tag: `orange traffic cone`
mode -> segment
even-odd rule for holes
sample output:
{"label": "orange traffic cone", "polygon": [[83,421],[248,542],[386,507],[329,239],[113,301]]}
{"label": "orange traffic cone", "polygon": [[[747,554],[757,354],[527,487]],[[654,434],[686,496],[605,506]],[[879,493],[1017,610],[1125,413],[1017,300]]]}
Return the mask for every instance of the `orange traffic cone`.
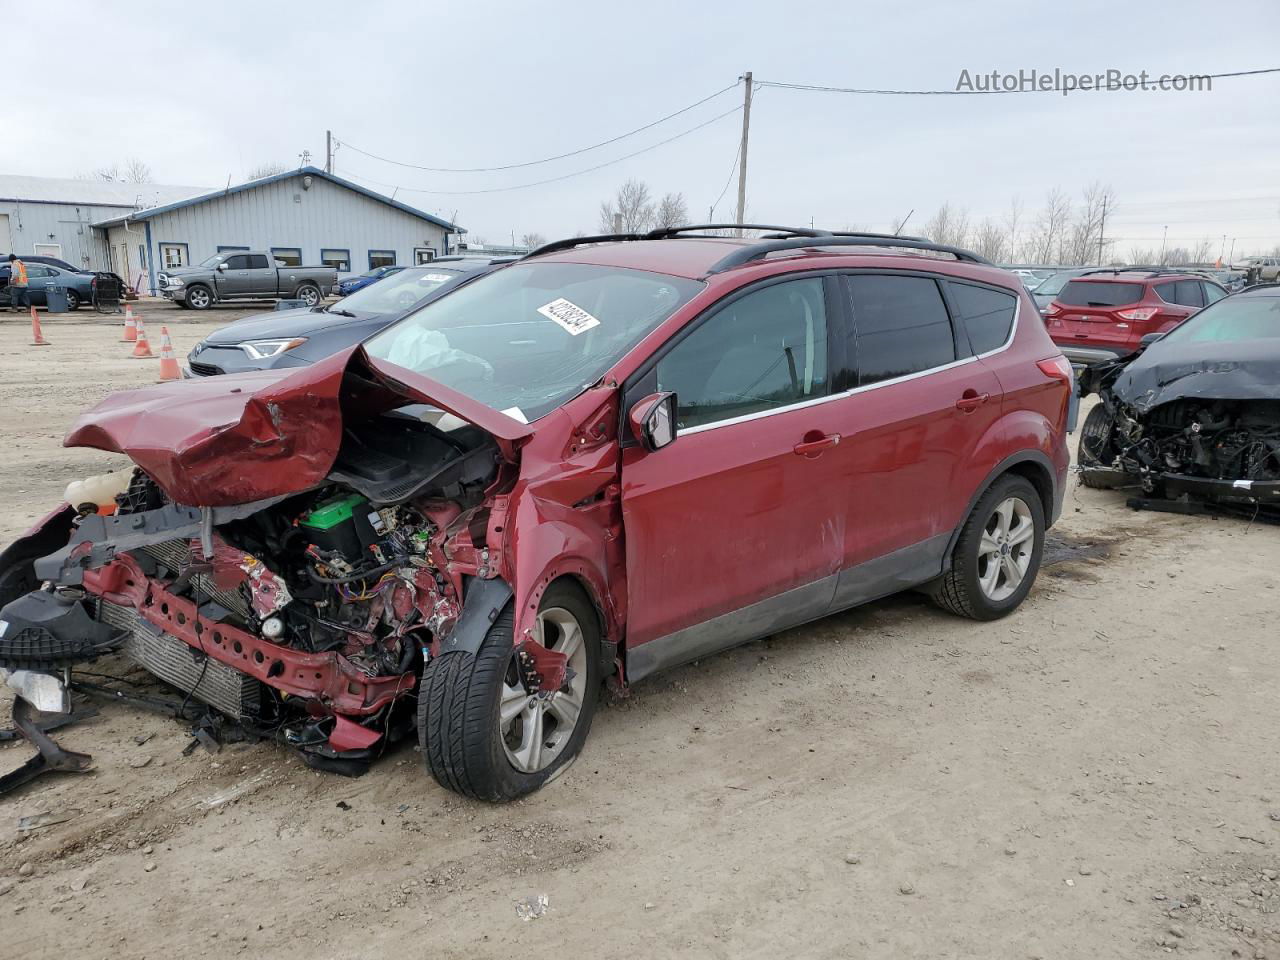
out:
{"label": "orange traffic cone", "polygon": [[139,318],[136,325],[137,326],[135,348],[130,358],[135,359],[150,358],[154,358],[155,355],[151,352],[144,325]]}
{"label": "orange traffic cone", "polygon": [[167,326],[161,327],[160,372],[159,382],[177,380],[181,379],[181,373],[174,352]]}
{"label": "orange traffic cone", "polygon": [[39,346],[50,345],[50,342],[46,340],[43,336],[41,327],[35,306],[33,304],[30,308],[33,341],[31,345]]}
{"label": "orange traffic cone", "polygon": [[125,313],[125,322],[123,334],[121,342],[136,342],[137,338],[137,325],[131,307],[126,306]]}

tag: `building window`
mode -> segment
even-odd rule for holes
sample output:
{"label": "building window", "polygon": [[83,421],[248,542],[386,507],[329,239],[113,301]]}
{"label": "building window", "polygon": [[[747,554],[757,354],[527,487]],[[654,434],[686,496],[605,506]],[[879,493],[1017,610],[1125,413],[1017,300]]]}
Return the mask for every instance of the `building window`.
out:
{"label": "building window", "polygon": [[368,254],[368,261],[369,269],[376,269],[380,267],[391,266],[396,265],[396,252],[393,250],[370,250]]}
{"label": "building window", "polygon": [[436,258],[438,252],[433,248],[428,248],[420,247],[414,249],[415,264],[418,265],[429,263]]}
{"label": "building window", "polygon": [[300,248],[271,248],[271,253],[278,266],[287,267],[298,267],[302,266],[302,256]]}
{"label": "building window", "polygon": [[187,243],[160,243],[159,247],[161,256],[162,268],[171,269],[187,266],[189,262],[188,247]]}
{"label": "building window", "polygon": [[250,247],[241,245],[217,245],[216,252],[220,253],[227,252],[246,251],[250,250]]}
{"label": "building window", "polygon": [[339,272],[350,272],[350,250],[331,248],[321,250],[321,261],[325,266],[332,267]]}

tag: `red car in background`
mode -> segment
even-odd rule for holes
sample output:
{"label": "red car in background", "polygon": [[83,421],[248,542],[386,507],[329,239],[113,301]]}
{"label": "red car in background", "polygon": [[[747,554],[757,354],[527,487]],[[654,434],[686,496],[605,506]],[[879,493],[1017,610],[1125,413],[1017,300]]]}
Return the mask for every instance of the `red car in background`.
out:
{"label": "red car in background", "polygon": [[1043,313],[1045,324],[1052,339],[1072,363],[1082,366],[1131,354],[1139,349],[1143,336],[1166,332],[1202,308],[1228,295],[1228,291],[1218,284],[1203,277],[1182,272],[1154,271],[1098,270],[1069,281]]}
{"label": "red car in background", "polygon": [[912,238],[767,227],[764,239],[726,239],[710,225],[557,242],[411,313],[359,346],[297,371],[273,370],[172,383],[116,394],[79,419],[66,443],[128,453],[138,467],[120,480],[83,486],[120,492],[63,506],[0,556],[0,665],[57,672],[122,642],[145,668],[301,751],[310,764],[354,773],[415,724],[428,771],[449,790],[496,801],[537,789],[580,751],[605,677],[622,684],[898,591],[921,588],[951,613],[985,621],[1009,614],[1025,599],[1039,568],[1045,531],[1061,513],[1069,461],[1066,438],[1072,372],[1019,281],[973,253]]}

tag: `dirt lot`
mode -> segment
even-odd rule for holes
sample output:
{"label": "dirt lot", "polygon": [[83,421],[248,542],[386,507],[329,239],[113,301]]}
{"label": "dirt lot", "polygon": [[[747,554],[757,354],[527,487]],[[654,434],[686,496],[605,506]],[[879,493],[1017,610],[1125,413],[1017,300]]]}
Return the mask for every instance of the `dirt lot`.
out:
{"label": "dirt lot", "polygon": [[[644,683],[598,713],[584,755],[556,784],[504,808],[463,801],[433,785],[408,744],[356,781],[312,772],[277,746],[260,745],[181,755],[190,737],[175,723],[119,705],[58,735],[64,746],[96,755],[94,775],[43,780],[0,806],[0,957],[501,957],[520,956],[905,957],[1280,957],[1280,804],[1275,637],[1280,529],[1236,521],[1131,513],[1119,493],[1075,489],[1056,533],[1067,540],[1019,613],[991,626],[952,619],[915,597],[898,597],[766,640]],[[118,329],[85,315],[46,324],[53,347],[32,349],[24,323],[0,319],[0,404],[7,455],[0,466],[0,540],[6,541],[57,501],[65,484],[114,462],[108,455],[59,447],[70,418],[108,391],[150,381],[157,362],[127,360]],[[169,322],[180,357],[202,335],[243,311],[201,316],[145,306],[148,322]],[[20,835],[17,817],[47,811],[73,819]],[[546,895],[546,915],[523,922],[516,902]],[[17,767],[30,748],[0,746],[0,772]]]}

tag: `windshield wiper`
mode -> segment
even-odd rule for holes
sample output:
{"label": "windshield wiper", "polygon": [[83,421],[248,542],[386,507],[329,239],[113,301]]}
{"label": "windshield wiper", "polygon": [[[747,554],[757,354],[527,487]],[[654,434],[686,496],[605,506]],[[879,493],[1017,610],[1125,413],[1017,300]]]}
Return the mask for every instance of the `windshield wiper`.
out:
{"label": "windshield wiper", "polygon": [[326,307],[324,312],[351,318],[356,318],[357,315],[346,310],[334,307]]}

